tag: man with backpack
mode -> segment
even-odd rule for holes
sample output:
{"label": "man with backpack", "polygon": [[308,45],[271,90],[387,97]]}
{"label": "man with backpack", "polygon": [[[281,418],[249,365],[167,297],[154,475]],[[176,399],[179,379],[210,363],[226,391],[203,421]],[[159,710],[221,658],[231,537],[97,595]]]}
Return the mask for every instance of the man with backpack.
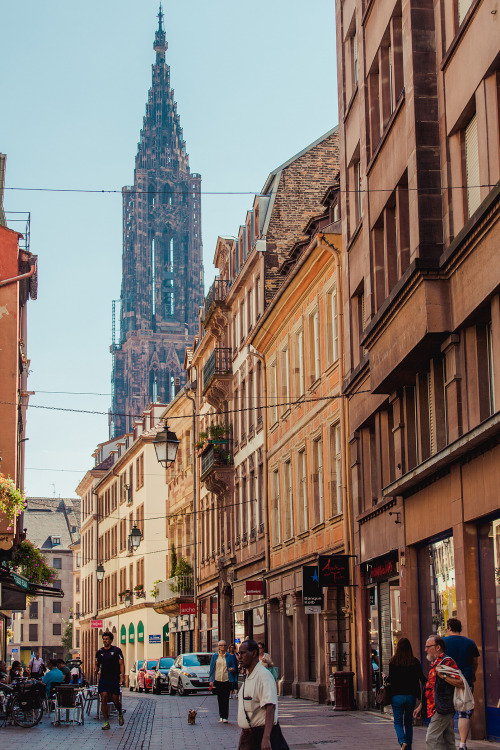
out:
{"label": "man with backpack", "polygon": [[36,650],[30,661],[28,666],[30,673],[30,677],[33,679],[41,679],[45,671],[45,666],[42,658],[39,658],[38,650],[37,652]]}

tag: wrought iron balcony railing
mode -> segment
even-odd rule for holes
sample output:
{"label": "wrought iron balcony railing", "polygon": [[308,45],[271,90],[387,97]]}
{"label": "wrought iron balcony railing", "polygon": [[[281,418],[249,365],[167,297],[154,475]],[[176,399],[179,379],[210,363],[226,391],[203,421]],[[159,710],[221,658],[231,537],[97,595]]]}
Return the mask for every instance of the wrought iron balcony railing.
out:
{"label": "wrought iron balcony railing", "polygon": [[229,467],[233,465],[233,457],[229,442],[226,444],[217,446],[210,444],[203,452],[201,458],[201,479],[207,476],[212,469],[223,468]]}
{"label": "wrought iron balcony railing", "polygon": [[203,392],[206,391],[213,377],[223,375],[230,375],[232,372],[232,353],[230,348],[216,347],[203,367]]}
{"label": "wrought iron balcony railing", "polygon": [[231,285],[231,281],[217,278],[214,281],[205,298],[204,305],[204,320],[208,317],[212,307],[216,302],[222,302],[225,298]]}

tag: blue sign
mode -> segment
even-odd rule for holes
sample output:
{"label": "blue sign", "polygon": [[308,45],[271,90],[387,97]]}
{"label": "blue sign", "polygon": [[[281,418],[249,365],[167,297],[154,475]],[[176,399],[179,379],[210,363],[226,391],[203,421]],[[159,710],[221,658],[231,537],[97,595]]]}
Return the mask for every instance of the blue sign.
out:
{"label": "blue sign", "polygon": [[161,642],[161,634],[149,635],[149,643],[152,644],[160,644]]}
{"label": "blue sign", "polygon": [[19,648],[15,647],[14,646],[11,650],[12,654],[17,653],[19,653]]}

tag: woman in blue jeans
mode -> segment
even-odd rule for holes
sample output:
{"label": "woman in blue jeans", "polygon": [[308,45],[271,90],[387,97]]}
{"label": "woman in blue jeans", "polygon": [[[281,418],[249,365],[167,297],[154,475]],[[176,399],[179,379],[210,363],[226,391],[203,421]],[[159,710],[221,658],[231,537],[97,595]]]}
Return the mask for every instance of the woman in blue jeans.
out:
{"label": "woman in blue jeans", "polygon": [[413,712],[417,700],[421,694],[420,682],[425,685],[426,679],[423,674],[420,661],[414,657],[410,641],[406,638],[401,638],[398,642],[395,653],[389,663],[388,681],[392,698],[392,704],[394,723],[398,741],[402,750],[411,750],[413,735]]}

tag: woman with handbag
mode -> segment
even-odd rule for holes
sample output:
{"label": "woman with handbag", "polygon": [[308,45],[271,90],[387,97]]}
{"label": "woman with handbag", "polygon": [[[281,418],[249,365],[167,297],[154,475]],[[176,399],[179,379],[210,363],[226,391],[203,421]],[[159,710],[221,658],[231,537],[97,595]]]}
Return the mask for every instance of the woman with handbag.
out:
{"label": "woman with handbag", "polygon": [[421,663],[413,654],[412,648],[409,640],[403,637],[398,641],[395,654],[389,661],[389,669],[388,680],[394,719],[394,724],[398,741],[402,750],[411,750],[413,735],[413,713],[417,700],[421,694],[420,682],[425,685],[426,679],[422,671]]}

